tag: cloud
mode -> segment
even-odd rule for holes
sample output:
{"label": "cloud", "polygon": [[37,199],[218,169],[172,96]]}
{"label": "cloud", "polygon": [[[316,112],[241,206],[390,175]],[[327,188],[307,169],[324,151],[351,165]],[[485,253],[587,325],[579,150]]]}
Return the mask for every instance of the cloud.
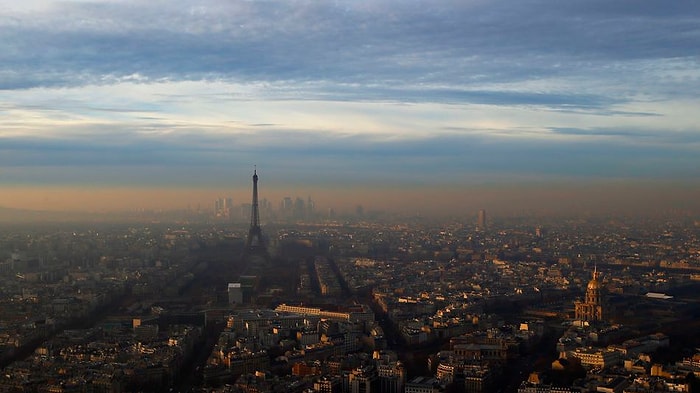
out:
{"label": "cloud", "polygon": [[[264,135],[174,133],[165,138],[137,132],[125,139],[122,132],[116,137],[108,131],[87,139],[73,138],[59,140],[5,139],[2,144],[0,163],[5,170],[2,181],[8,183],[35,184],[102,184],[175,186],[179,184],[216,186],[226,182],[233,172],[244,172],[255,163],[266,169],[270,183],[281,185],[303,184],[320,186],[341,183],[347,184],[420,185],[471,182],[486,176],[511,180],[523,177],[559,178],[565,177],[634,178],[698,177],[697,149],[676,146],[659,148],[657,144],[639,143],[635,133],[613,132],[618,138],[609,137],[611,133],[593,130],[555,130],[566,135],[594,137],[573,142],[567,139],[532,142],[525,139],[505,139],[499,136],[490,137],[483,130],[405,139],[382,138],[371,135],[341,135],[306,130],[267,130]],[[598,139],[603,134],[607,139]]]}
{"label": "cloud", "polygon": [[266,164],[280,173],[274,180],[293,182],[387,181],[420,184],[481,176],[697,176],[698,114],[700,79],[700,5],[687,1],[672,2],[579,0],[556,2],[542,0],[410,2],[393,0],[340,2],[296,1],[27,1],[0,9],[0,116],[0,164],[5,168],[0,183],[22,182],[174,184],[178,182],[214,183],[226,177],[231,168]]}
{"label": "cloud", "polygon": [[601,137],[610,140],[621,140],[631,142],[636,146],[645,144],[654,146],[658,148],[661,145],[673,145],[677,148],[683,150],[689,148],[693,149],[700,146],[700,133],[693,129],[685,130],[679,130],[637,129],[597,128],[552,128],[551,130],[555,133],[563,135],[595,137]]}
{"label": "cloud", "polygon": [[[50,3],[42,12],[12,13],[2,19],[6,80],[3,88],[78,85],[138,75],[145,80],[185,80],[219,78],[266,80],[321,80],[386,86],[395,82],[469,84],[476,79],[503,83],[546,76],[596,71],[605,62],[624,62],[645,59],[686,58],[699,51],[698,6],[688,2],[661,10],[650,2],[641,2],[624,9],[601,2],[576,1],[559,4],[546,1],[444,2],[433,4],[385,1],[375,5],[301,1],[230,2],[62,2]],[[30,74],[22,72],[29,64],[36,70]]]}

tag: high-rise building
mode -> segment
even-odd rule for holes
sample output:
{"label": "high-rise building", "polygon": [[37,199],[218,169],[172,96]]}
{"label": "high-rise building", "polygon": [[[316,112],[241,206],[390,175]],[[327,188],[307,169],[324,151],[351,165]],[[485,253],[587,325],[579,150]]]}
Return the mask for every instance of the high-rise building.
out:
{"label": "high-rise building", "polygon": [[309,195],[307,198],[307,214],[308,218],[313,218],[315,213],[315,203],[311,198]]}
{"label": "high-rise building", "polygon": [[293,205],[293,218],[299,220],[304,219],[306,216],[306,209],[304,200],[299,197],[297,197]]}
{"label": "high-rise building", "polygon": [[292,198],[287,196],[288,197],[284,197],[281,203],[280,208],[283,216],[287,217],[287,218],[291,216],[292,215],[293,207],[293,203]]}
{"label": "high-rise building", "polygon": [[215,213],[216,217],[230,218],[233,207],[233,201],[231,197],[225,198],[218,198],[215,202]]}
{"label": "high-rise building", "polygon": [[477,222],[477,229],[480,230],[486,230],[487,226],[487,224],[486,211],[482,209],[478,211]]}

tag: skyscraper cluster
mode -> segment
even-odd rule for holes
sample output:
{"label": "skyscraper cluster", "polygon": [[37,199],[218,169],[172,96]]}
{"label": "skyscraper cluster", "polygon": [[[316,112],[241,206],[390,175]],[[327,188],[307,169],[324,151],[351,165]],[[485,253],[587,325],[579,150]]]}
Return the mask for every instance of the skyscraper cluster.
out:
{"label": "skyscraper cluster", "polygon": [[[258,203],[258,211],[261,219],[264,221],[271,219],[290,220],[299,221],[312,219],[317,215],[315,202],[309,196],[305,199],[298,197],[294,198],[287,196],[282,199],[279,204],[279,208],[275,210],[272,203],[266,199],[261,198]],[[225,198],[219,198],[214,201],[214,217],[219,218],[237,220],[249,220],[252,207],[250,203],[244,203],[234,206],[232,198],[229,197]]]}
{"label": "skyscraper cluster", "polygon": [[233,200],[230,196],[225,198],[218,198],[215,202],[215,213],[216,217],[229,218],[231,217],[233,208]]}
{"label": "skyscraper cluster", "polygon": [[315,202],[309,197],[305,200],[299,197],[294,200],[288,196],[283,198],[280,204],[280,218],[298,220],[306,220],[312,218],[315,213]]}

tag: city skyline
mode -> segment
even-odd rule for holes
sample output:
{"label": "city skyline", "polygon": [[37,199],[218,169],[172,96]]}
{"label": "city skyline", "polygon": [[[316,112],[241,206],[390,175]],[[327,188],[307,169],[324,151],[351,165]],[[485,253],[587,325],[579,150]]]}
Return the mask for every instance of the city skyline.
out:
{"label": "city skyline", "polygon": [[436,3],[384,1],[322,3],[302,1],[228,2],[4,1],[0,16],[0,116],[0,207],[46,210],[105,210],[195,207],[223,194],[246,200],[248,179],[255,164],[262,171],[261,198],[276,200],[284,195],[313,195],[320,204],[428,212],[438,208],[477,211],[552,209],[698,210],[700,166],[699,94],[700,6],[692,2],[527,1],[449,1]]}
{"label": "city skyline", "polygon": [[[624,183],[608,182],[592,187],[588,184],[541,183],[509,185],[499,184],[473,189],[446,186],[434,193],[421,189],[392,189],[346,188],[335,190],[321,188],[289,191],[264,187],[261,197],[274,212],[281,209],[280,203],[287,197],[305,199],[312,197],[316,214],[323,216],[331,209],[335,214],[354,216],[359,205],[367,214],[380,212],[419,216],[433,216],[440,219],[448,218],[474,221],[480,209],[487,211],[490,217],[534,216],[579,217],[620,217],[661,218],[696,217],[700,212],[697,199],[692,199],[698,192],[698,186],[670,182]],[[198,190],[189,188],[172,189],[144,188],[72,188],[51,188],[28,192],[23,189],[8,188],[3,190],[3,200],[21,199],[21,206],[0,205],[0,221],[12,210],[76,213],[161,212],[172,211],[208,211],[215,215],[217,199],[230,197],[236,210],[245,206],[243,221],[249,220],[249,190],[230,188]],[[10,217],[21,217],[12,213]]]}

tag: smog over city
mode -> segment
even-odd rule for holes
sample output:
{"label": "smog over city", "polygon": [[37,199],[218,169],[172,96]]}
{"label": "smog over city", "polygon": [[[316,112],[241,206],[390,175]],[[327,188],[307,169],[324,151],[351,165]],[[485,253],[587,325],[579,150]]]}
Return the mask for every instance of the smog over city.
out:
{"label": "smog over city", "polygon": [[509,0],[403,1],[192,0],[0,0],[0,368],[0,392],[415,392],[523,393],[700,391],[700,41],[700,5],[692,1]]}

